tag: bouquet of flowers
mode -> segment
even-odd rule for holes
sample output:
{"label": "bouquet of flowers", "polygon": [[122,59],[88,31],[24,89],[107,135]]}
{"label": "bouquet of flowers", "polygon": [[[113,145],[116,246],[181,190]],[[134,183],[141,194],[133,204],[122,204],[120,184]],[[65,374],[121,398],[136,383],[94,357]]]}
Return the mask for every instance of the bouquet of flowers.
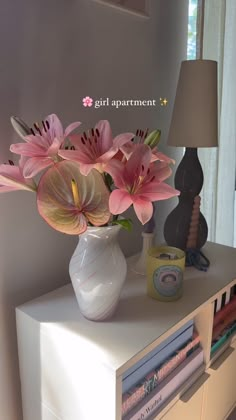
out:
{"label": "bouquet of flowers", "polygon": [[13,126],[24,142],[10,145],[10,151],[20,156],[18,166],[11,160],[6,164],[0,164],[0,192],[19,190],[36,191],[38,212],[52,228],[64,233],[77,235],[86,231],[88,225],[101,226],[111,223],[120,223],[126,226],[129,222],[125,220],[118,220],[118,216],[132,206],[138,218],[143,225],[151,219],[153,212],[152,202],[176,196],[179,192],[164,182],[171,174],[170,164],[175,162],[159,151],[157,146],[160,138],[160,130],[155,130],[148,135],[148,131],[137,130],[136,134],[130,133],[123,133],[113,138],[109,122],[105,120],[99,121],[93,128],[78,134],[72,134],[82,124],[78,122],[71,123],[64,131],[61,122],[55,114],[50,114],[39,124],[35,122],[31,129],[23,120],[16,117],[11,118]]}

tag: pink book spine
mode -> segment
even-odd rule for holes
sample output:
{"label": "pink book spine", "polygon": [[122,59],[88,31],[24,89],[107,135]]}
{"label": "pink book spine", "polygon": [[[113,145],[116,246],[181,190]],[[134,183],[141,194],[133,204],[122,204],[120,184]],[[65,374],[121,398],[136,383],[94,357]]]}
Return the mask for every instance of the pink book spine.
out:
{"label": "pink book spine", "polygon": [[159,387],[152,391],[152,393],[146,398],[144,402],[141,401],[134,409],[123,418],[123,420],[145,420],[161,406],[171,394],[189,378],[203,363],[203,351],[200,347],[190,355],[170,376],[165,379]]}
{"label": "pink book spine", "polygon": [[216,314],[214,318],[213,327],[214,327],[222,320],[232,311],[236,309],[236,296],[234,296],[230,302],[222,309],[218,312]]}
{"label": "pink book spine", "polygon": [[122,400],[122,415],[124,415],[134,407],[139,402],[147,395],[147,388],[150,387],[151,391],[163,380],[178,366],[186,359],[188,353],[195,347],[200,343],[200,336],[195,334],[193,340],[180,350],[176,352],[174,356],[160,367],[150,372],[144,379],[141,383],[132,388],[129,392],[124,394]]}
{"label": "pink book spine", "polygon": [[195,336],[191,342],[187,344],[184,348],[177,352],[177,353],[174,357],[161,367],[158,371],[158,381],[160,382],[167,377],[169,373],[173,371],[186,357],[189,352],[200,343],[200,336],[198,335],[196,336]]}
{"label": "pink book spine", "polygon": [[212,338],[212,340],[215,340],[229,324],[235,320],[236,320],[236,309],[228,314],[219,322],[217,324],[213,329]]}

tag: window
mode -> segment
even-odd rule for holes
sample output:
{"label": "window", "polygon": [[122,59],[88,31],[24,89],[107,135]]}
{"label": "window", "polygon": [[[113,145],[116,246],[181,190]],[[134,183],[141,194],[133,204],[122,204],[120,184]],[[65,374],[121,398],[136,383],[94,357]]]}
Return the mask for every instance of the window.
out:
{"label": "window", "polygon": [[196,59],[197,43],[197,25],[198,5],[198,0],[189,0],[189,4],[188,23],[188,36],[187,55],[187,59],[189,60]]}

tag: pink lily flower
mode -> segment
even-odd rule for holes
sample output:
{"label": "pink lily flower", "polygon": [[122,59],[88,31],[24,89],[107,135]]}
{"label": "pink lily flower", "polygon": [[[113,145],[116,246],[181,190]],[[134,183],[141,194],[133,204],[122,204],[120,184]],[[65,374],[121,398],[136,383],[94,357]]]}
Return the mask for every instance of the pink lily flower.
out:
{"label": "pink lily flower", "polygon": [[83,175],[88,175],[90,171],[94,168],[98,170],[101,173],[105,172],[107,163],[112,159],[123,145],[128,142],[134,137],[134,133],[124,133],[117,136],[113,139],[111,129],[109,122],[105,120],[101,120],[96,125],[94,129],[92,129],[90,133],[85,133],[81,136],[77,135],[70,137],[71,142],[74,146],[76,150],[60,150],[58,153],[62,158],[77,162],[80,164],[80,170]]}
{"label": "pink lily flower", "polygon": [[106,224],[109,220],[111,216],[108,203],[109,197],[109,192],[103,180],[102,175],[95,170],[91,171],[88,176],[83,176],[80,172],[78,164],[68,161],[61,161],[56,164],[45,172],[42,176],[38,186],[37,199],[38,210],[43,219],[53,228],[63,233],[74,235],[78,235],[86,231],[88,222],[96,226],[100,226]]}
{"label": "pink lily flower", "polygon": [[169,157],[163,153],[159,151],[157,145],[156,147],[152,149],[152,157],[151,162],[160,161],[160,162],[164,162],[168,164],[175,164],[175,160]]}
{"label": "pink lily flower", "polygon": [[35,182],[31,179],[27,179],[23,176],[22,169],[23,165],[25,161],[25,157],[21,158],[19,162],[19,166],[14,165],[13,163],[11,164],[1,164],[0,167],[0,193],[3,192],[8,192],[17,190],[21,190],[36,191],[36,186]]}
{"label": "pink lily flower", "polygon": [[38,124],[34,124],[34,130],[31,128],[32,135],[25,136],[25,143],[12,144],[10,147],[11,151],[20,155],[29,157],[26,162],[23,169],[23,174],[25,178],[31,178],[47,167],[51,166],[58,161],[58,152],[66,137],[76,128],[82,123],[78,122],[75,122],[69,125],[64,131],[61,123],[57,115],[51,113],[42,123],[42,128]]}
{"label": "pink lily flower", "polygon": [[112,214],[121,214],[132,205],[137,216],[141,223],[145,224],[151,219],[153,212],[153,207],[152,202],[167,199],[179,195],[179,191],[162,182],[169,177],[172,172],[168,165],[164,162],[156,162],[156,164],[150,164],[152,156],[152,152],[149,146],[140,143],[135,149],[129,160],[125,164],[119,161],[112,160],[109,164],[107,171],[112,176],[117,189],[111,192],[109,200],[109,207]]}
{"label": "pink lily flower", "polygon": [[158,138],[156,142],[154,140],[154,145],[152,145],[147,142],[150,136],[148,136],[148,130],[146,130],[146,132],[141,130],[137,130],[136,135],[133,142],[130,142],[122,146],[121,150],[126,159],[129,160],[130,157],[139,144],[145,144],[149,145],[152,151],[151,163],[152,162],[158,161],[165,162],[168,164],[173,163],[171,164],[175,164],[175,160],[172,159],[163,153],[158,151],[158,146],[160,134],[160,130],[156,130],[150,134],[157,133],[158,133]]}

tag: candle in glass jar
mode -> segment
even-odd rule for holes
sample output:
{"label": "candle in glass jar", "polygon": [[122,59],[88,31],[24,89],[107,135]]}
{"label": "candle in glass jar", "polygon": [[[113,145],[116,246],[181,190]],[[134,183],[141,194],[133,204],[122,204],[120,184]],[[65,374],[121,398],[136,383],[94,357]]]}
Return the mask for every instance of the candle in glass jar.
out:
{"label": "candle in glass jar", "polygon": [[162,301],[171,301],[179,299],[182,295],[183,289],[183,275],[185,264],[185,252],[177,248],[165,246],[150,248],[147,257],[147,293],[149,296]]}

